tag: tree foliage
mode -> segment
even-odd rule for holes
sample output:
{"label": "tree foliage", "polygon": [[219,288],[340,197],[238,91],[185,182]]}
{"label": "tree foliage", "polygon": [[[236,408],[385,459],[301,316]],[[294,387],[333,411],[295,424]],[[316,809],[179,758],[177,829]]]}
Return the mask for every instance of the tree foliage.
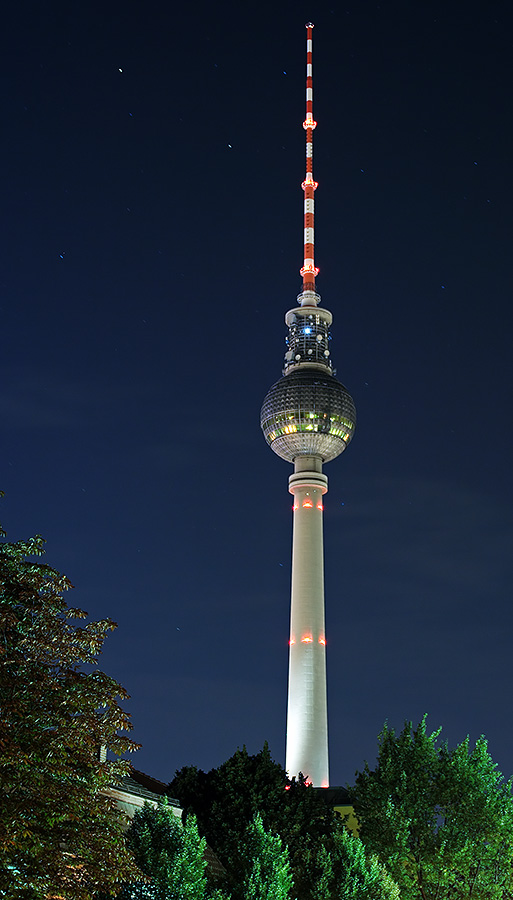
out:
{"label": "tree foliage", "polygon": [[251,863],[251,867],[246,877],[243,890],[245,900],[288,900],[293,883],[287,848],[283,849],[280,837],[265,831],[261,816],[257,813],[248,828],[247,837],[245,844]]}
{"label": "tree foliage", "polygon": [[[118,900],[204,900],[208,896],[205,853],[206,840],[199,836],[195,818],[192,814],[188,816],[183,826],[165,799],[157,809],[147,804],[135,814],[127,834],[127,844],[132,851],[139,868],[148,878],[125,886],[118,896]],[[218,900],[222,900],[222,894],[217,894]]]}
{"label": "tree foliage", "polygon": [[308,785],[301,779],[289,781],[282,767],[271,759],[268,747],[264,745],[263,751],[251,757],[244,747],[218,768],[205,773],[193,767],[187,767],[177,772],[169,791],[179,799],[184,809],[193,811],[197,815],[199,828],[228,871],[230,889],[235,900],[246,900],[245,892],[254,856],[254,838],[248,841],[248,827],[258,813],[262,829],[270,835],[279,835],[283,848],[287,848],[294,888],[291,895],[298,900],[326,900],[340,897],[339,884],[372,884],[375,889],[373,900],[395,900],[392,881],[388,894],[385,876],[377,862],[367,863],[364,849],[346,840],[345,829],[339,817],[326,803],[321,793]]}
{"label": "tree foliage", "polygon": [[273,828],[276,821],[282,818],[285,798],[285,788],[289,783],[282,767],[272,761],[267,744],[259,754],[250,757],[245,747],[235,752],[232,757],[220,766],[206,773],[194,767],[185,767],[177,772],[169,787],[170,793],[178,798],[184,810],[195,812],[201,832],[226,866],[236,866],[238,861],[240,836],[245,833],[255,814],[259,811],[263,817],[265,827]]}
{"label": "tree foliage", "polygon": [[294,880],[294,894],[299,899],[308,897],[310,860],[321,837],[330,835],[335,822],[335,814],[303,779],[289,781],[283,768],[272,760],[267,743],[257,755],[249,755],[245,746],[219,767],[206,773],[193,767],[186,767],[177,772],[170,786],[170,793],[178,798],[184,810],[195,812],[199,828],[229,874],[229,886],[235,898],[241,897],[241,886],[248,871],[250,855],[245,845],[245,834],[256,813],[260,813],[265,831],[279,835],[288,848]]}
{"label": "tree foliage", "polygon": [[498,900],[510,896],[513,889],[513,802],[510,782],[505,782],[488,752],[486,740],[481,737],[472,750],[468,737],[452,750],[439,741],[440,729],[428,734],[425,717],[415,729],[407,722],[399,735],[385,725],[379,739],[379,753],[376,767],[372,772],[368,766],[358,775],[352,794],[356,813],[360,821],[362,842],[386,866],[401,888],[401,896],[408,900],[463,900],[470,897],[479,900]]}
{"label": "tree foliage", "polygon": [[360,839],[343,828],[334,833],[329,852],[324,844],[318,857],[318,874],[312,892],[312,900],[400,900],[399,888],[379,861],[376,856],[368,856]]}
{"label": "tree foliage", "polygon": [[44,542],[38,537],[25,541],[0,544],[0,820],[0,897],[36,899],[56,896],[85,900],[98,888],[108,889],[135,870],[123,841],[123,819],[101,791],[125,772],[126,762],[100,762],[98,752],[101,746],[119,755],[136,746],[118,733],[130,728],[128,718],[118,704],[118,697],[127,698],[124,689],[113,679],[94,669],[86,674],[80,666],[95,667],[106,634],[116,626],[109,620],[76,625],[87,616],[82,610],[68,608],[62,593],[71,587],[69,580],[53,569],[29,558],[42,556]]}

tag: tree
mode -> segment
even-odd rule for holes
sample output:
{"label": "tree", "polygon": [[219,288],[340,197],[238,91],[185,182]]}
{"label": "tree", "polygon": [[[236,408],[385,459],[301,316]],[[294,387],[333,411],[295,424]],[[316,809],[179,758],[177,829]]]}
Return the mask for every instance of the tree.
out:
{"label": "tree", "polygon": [[302,779],[289,781],[282,766],[273,761],[267,743],[257,755],[249,755],[245,746],[219,767],[206,773],[193,767],[186,767],[177,772],[170,786],[170,793],[178,798],[185,811],[192,811],[197,817],[200,833],[204,835],[227,871],[229,888],[236,900],[243,897],[242,885],[248,872],[250,853],[244,844],[248,827],[257,813],[261,816],[264,829],[278,835],[288,848],[294,883],[294,892],[298,900],[309,900],[311,887],[309,872],[310,858],[315,854],[320,838],[331,834],[336,818],[334,811],[328,807],[318,793]]}
{"label": "tree", "polygon": [[115,680],[98,671],[83,672],[79,666],[95,667],[106,634],[116,626],[110,619],[78,625],[71,620],[84,620],[86,613],[68,607],[62,593],[72,587],[68,579],[50,567],[27,558],[41,556],[44,542],[38,537],[25,541],[0,544],[0,840],[0,897],[34,900],[56,896],[78,900],[86,900],[98,889],[108,890],[137,871],[125,847],[123,835],[124,819],[101,790],[120,778],[129,765],[121,761],[99,761],[100,746],[118,755],[137,746],[118,733],[131,728],[127,714],[118,706],[118,697],[127,698],[126,692]]}
{"label": "tree", "polygon": [[187,767],[177,772],[170,786],[170,793],[179,799],[184,809],[193,811],[197,816],[199,829],[227,869],[230,889],[235,900],[246,900],[246,890],[254,856],[254,839],[248,840],[248,827],[258,813],[263,831],[280,837],[282,847],[287,848],[293,882],[293,896],[299,900],[322,900],[344,896],[337,892],[340,884],[360,871],[360,882],[374,885],[373,900],[392,900],[394,893],[387,893],[382,869],[375,861],[371,873],[362,847],[346,842],[344,826],[339,817],[326,803],[324,797],[301,778],[290,781],[281,765],[272,761],[267,743],[259,754],[251,756],[244,747],[218,768],[206,773],[193,767]]}
{"label": "tree", "polygon": [[[189,814],[183,826],[165,799],[157,809],[147,804],[136,813],[127,834],[127,842],[141,871],[148,877],[145,881],[126,885],[118,896],[118,900],[205,900],[207,892],[205,849],[206,843],[204,838],[200,838],[194,816]],[[218,900],[223,899],[218,892]]]}
{"label": "tree", "polygon": [[495,900],[511,896],[513,888],[513,801],[510,782],[505,782],[488,752],[486,741],[482,736],[471,751],[468,737],[452,750],[439,742],[441,728],[428,735],[425,716],[415,730],[409,722],[398,735],[386,725],[379,738],[379,752],[376,768],[371,771],[367,764],[351,791],[356,813],[361,825],[360,835],[364,844],[385,865],[399,885],[404,900],[462,900],[468,898]]}
{"label": "tree", "polygon": [[245,843],[251,862],[251,868],[245,880],[244,887],[244,894],[245,900],[288,900],[293,883],[287,849],[283,849],[280,837],[265,831],[263,825],[261,816],[257,813],[248,829],[247,839]]}
{"label": "tree", "polygon": [[[282,824],[285,808],[292,806],[285,790],[290,784],[282,767],[272,760],[267,743],[263,749],[256,755],[250,756],[245,747],[235,752],[232,757],[220,766],[205,773],[195,767],[185,767],[177,772],[169,787],[170,795],[177,797],[186,813],[190,811],[196,815],[200,830],[227,869],[240,870],[240,836],[245,834],[256,813],[260,812],[264,821],[264,827],[279,832],[278,822]],[[322,815],[326,811],[322,805]]]}
{"label": "tree", "polygon": [[323,846],[318,856],[319,871],[312,894],[312,900],[399,900],[400,896],[399,889],[384,867],[375,856],[368,857],[360,839],[344,829],[340,829],[335,834],[329,851]]}

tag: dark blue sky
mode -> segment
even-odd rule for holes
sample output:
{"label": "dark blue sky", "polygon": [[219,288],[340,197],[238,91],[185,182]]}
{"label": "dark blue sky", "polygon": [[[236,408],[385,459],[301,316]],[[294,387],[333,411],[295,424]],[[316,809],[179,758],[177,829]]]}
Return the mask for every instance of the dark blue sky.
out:
{"label": "dark blue sky", "polygon": [[11,9],[3,25],[2,144],[1,391],[0,395],[2,519],[10,540],[41,532],[47,540],[47,559],[77,585],[69,602],[120,624],[108,641],[100,664],[130,691],[138,767],[167,782],[181,765],[216,766],[243,744],[255,753],[267,738],[276,760],[284,758],[291,528],[290,467],[268,449],[259,430],[260,401],[282,370],[284,319],[300,288],[303,222],[305,21],[314,20],[314,90],[318,289],[334,316],[332,352],[338,375],[354,396],[360,420],[349,451],[326,467],[331,487],[325,503],[326,582],[331,782],[341,784],[375,756],[377,735],[385,718],[396,727],[427,712],[451,742],[486,733],[492,754],[506,774],[513,772],[513,728],[509,713],[512,678],[512,363],[512,15],[504,3],[351,3],[207,4],[29,4]]}

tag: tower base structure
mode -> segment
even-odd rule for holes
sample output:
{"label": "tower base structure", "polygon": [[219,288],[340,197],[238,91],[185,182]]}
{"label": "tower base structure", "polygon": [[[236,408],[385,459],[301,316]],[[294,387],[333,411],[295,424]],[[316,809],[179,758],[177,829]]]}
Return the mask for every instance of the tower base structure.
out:
{"label": "tower base structure", "polygon": [[324,595],[323,508],[323,497],[328,489],[328,481],[322,470],[322,458],[315,456],[296,457],[294,472],[289,479],[289,491],[294,496],[293,513],[293,531],[290,636],[286,755],[286,767],[289,777],[298,776],[300,772],[316,787],[329,787],[326,669],[326,651]]}

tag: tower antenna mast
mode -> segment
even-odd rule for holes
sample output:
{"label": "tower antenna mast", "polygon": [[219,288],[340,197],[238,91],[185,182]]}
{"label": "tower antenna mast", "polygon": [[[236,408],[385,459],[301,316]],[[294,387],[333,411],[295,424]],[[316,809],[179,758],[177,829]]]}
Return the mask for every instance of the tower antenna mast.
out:
{"label": "tower antenna mast", "polygon": [[307,57],[306,72],[306,114],[303,126],[306,132],[306,174],[301,186],[304,192],[304,260],[300,273],[303,278],[303,294],[316,292],[315,279],[319,271],[315,266],[314,257],[314,193],[319,184],[313,178],[313,132],[318,123],[313,119],[313,41],[312,32],[315,25],[310,22],[306,24],[307,34],[306,53]]}

